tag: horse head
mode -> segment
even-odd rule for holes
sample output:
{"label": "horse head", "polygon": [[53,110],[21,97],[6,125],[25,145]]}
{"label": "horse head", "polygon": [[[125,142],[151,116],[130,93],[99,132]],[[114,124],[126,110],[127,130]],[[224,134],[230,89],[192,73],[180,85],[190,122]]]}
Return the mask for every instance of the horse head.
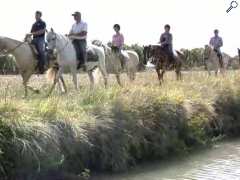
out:
{"label": "horse head", "polygon": [[54,51],[52,50],[56,49],[57,43],[57,35],[54,31],[52,27],[51,30],[47,33],[47,37],[46,37],[48,45],[48,49]]}
{"label": "horse head", "polygon": [[203,56],[204,60],[208,60],[211,54],[212,49],[209,45],[205,45],[204,52],[203,51]]}
{"label": "horse head", "polygon": [[47,31],[47,38],[46,36],[47,42],[47,55],[48,59],[49,67],[55,66],[57,64],[57,60],[58,52],[56,47],[57,43],[57,35],[51,27],[51,29],[48,33]]}
{"label": "horse head", "polygon": [[147,45],[149,46],[143,46],[143,53],[144,57],[143,64],[146,65],[151,56],[150,53],[151,55],[151,48],[152,50],[151,45]]}
{"label": "horse head", "polygon": [[0,53],[2,54],[3,53],[4,54],[7,50],[6,42],[4,37],[0,37]]}

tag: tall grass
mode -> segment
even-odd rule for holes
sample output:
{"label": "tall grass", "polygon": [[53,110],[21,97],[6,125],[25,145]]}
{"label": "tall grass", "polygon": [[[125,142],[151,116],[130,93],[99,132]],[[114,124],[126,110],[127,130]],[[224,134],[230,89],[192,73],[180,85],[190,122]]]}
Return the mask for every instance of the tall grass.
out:
{"label": "tall grass", "polygon": [[[219,77],[208,77],[206,72],[185,73],[183,81],[176,82],[173,73],[168,73],[163,86],[158,85],[156,74],[151,72],[138,74],[137,82],[129,83],[124,76],[125,83],[123,88],[118,87],[111,78],[111,86],[104,90],[103,85],[98,85],[94,91],[90,91],[87,76],[81,75],[79,79],[82,87],[79,91],[75,91],[70,78],[66,76],[69,89],[69,94],[62,95],[56,90],[50,98],[43,98],[43,95],[37,95],[31,94],[28,99],[20,98],[23,92],[20,78],[15,76],[0,77],[0,166],[1,178],[16,179],[33,179],[38,175],[51,170],[64,171],[76,174],[80,174],[86,169],[98,171],[122,171],[142,161],[153,159],[160,159],[170,154],[183,152],[187,152],[192,148],[198,145],[208,145],[214,137],[222,135],[238,135],[240,127],[240,91],[238,71],[231,71],[225,78]],[[34,77],[33,86],[41,87],[43,94],[47,91],[46,81],[41,77]]]}

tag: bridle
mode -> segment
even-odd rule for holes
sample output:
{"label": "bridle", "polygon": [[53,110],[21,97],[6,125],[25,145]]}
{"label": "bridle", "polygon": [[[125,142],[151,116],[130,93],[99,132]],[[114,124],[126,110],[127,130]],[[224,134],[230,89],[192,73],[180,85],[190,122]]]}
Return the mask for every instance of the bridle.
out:
{"label": "bridle", "polygon": [[[57,37],[56,33],[53,33],[54,37],[53,36],[50,40],[46,40],[49,41],[47,42],[54,41],[54,48],[52,49],[56,49]],[[63,51],[64,51],[64,49],[68,46],[69,42],[68,39],[67,41],[63,47],[59,50],[56,52],[60,52],[59,53]]]}

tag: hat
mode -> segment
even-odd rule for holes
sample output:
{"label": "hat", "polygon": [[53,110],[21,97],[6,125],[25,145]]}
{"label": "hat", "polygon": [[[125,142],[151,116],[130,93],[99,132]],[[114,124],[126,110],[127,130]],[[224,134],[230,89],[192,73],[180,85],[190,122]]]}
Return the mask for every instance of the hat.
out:
{"label": "hat", "polygon": [[73,13],[72,16],[81,16],[81,13],[77,11]]}

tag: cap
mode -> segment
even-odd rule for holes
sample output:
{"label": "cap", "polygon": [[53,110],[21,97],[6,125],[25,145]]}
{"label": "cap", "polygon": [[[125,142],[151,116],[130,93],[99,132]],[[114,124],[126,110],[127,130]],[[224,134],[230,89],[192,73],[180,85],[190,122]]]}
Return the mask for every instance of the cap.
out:
{"label": "cap", "polygon": [[73,13],[72,16],[81,16],[81,13],[77,11]]}

